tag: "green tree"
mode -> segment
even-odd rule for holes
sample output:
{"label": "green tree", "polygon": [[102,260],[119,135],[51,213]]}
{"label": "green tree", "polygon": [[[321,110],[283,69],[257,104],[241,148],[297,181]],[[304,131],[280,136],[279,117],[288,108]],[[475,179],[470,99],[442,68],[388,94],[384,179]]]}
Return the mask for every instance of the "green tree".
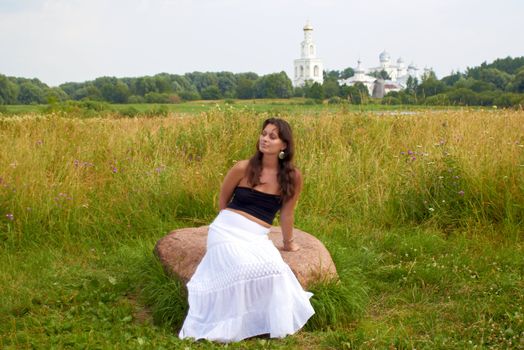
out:
{"label": "green tree", "polygon": [[201,91],[201,95],[202,99],[207,100],[214,100],[222,98],[221,93],[219,87],[215,85],[210,85],[212,86],[208,86]]}
{"label": "green tree", "polygon": [[480,71],[480,80],[494,85],[496,89],[505,90],[507,85],[511,81],[512,77],[511,75],[498,69],[494,68],[487,68]]}
{"label": "green tree", "polygon": [[443,78],[440,80],[448,86],[453,86],[458,81],[463,78],[464,78],[464,74],[457,72],[456,73],[452,72],[450,75]]}
{"label": "green tree", "polygon": [[409,76],[406,82],[406,85],[405,92],[411,95],[415,96],[418,86],[418,79],[415,77]]}
{"label": "green tree", "polygon": [[309,86],[306,92],[306,97],[309,98],[322,101],[324,97],[324,91],[322,85],[317,82],[316,82]]}
{"label": "green tree", "polygon": [[280,72],[266,75],[261,77],[256,81],[254,85],[255,97],[260,98],[287,98],[291,97],[293,89],[291,81],[285,72]]}
{"label": "green tree", "polygon": [[161,93],[169,93],[173,92],[173,84],[172,86],[170,75],[166,73],[162,73],[158,74],[153,77],[154,83],[156,87],[156,91],[160,92]]}
{"label": "green tree", "polygon": [[422,78],[422,82],[418,86],[416,92],[417,96],[421,96],[424,98],[435,95],[445,92],[447,87],[446,84],[438,80],[434,72],[430,71],[429,73],[425,74]]}
{"label": "green tree", "polygon": [[342,73],[336,70],[328,70],[323,72],[323,76],[324,80],[336,80],[340,79],[340,74]]}
{"label": "green tree", "polygon": [[456,88],[458,89],[453,89],[447,92],[446,94],[451,104],[460,105],[474,105],[478,104],[478,98],[477,94],[473,91],[469,89],[465,88]]}
{"label": "green tree", "polygon": [[238,78],[236,93],[237,97],[241,99],[249,99],[254,97],[254,87],[255,81],[247,78],[247,77],[242,76]]}
{"label": "green tree", "polygon": [[232,98],[236,97],[237,77],[233,73],[229,72],[220,72],[216,74],[218,80],[217,84],[220,91],[220,95],[226,98]]}
{"label": "green tree", "polygon": [[192,84],[197,90],[200,94],[206,87],[213,85],[218,86],[218,79],[216,73],[206,72],[207,73],[197,72],[187,73],[184,76],[190,80]]}
{"label": "green tree", "polygon": [[54,87],[46,90],[46,99],[48,103],[59,102],[63,102],[70,99],[70,97],[59,87]]}
{"label": "green tree", "polygon": [[45,93],[43,89],[32,82],[26,81],[20,85],[20,91],[18,97],[18,102],[22,104],[42,104],[47,102]]}
{"label": "green tree", "polygon": [[511,83],[511,90],[518,93],[524,93],[524,67],[518,71]]}
{"label": "green tree", "polygon": [[158,89],[156,82],[152,77],[147,76],[145,77],[141,77],[137,78],[132,86],[130,93],[134,95],[144,96],[148,93],[153,92],[160,92]]}
{"label": "green tree", "polygon": [[8,77],[0,74],[0,105],[5,104],[16,104],[19,92],[19,87],[14,83],[10,81]]}
{"label": "green tree", "polygon": [[350,67],[349,67],[345,69],[340,73],[340,79],[347,79],[353,76],[354,76],[354,69]]}
{"label": "green tree", "polygon": [[370,96],[368,88],[362,83],[358,82],[353,85],[348,87],[347,90],[348,93],[347,98],[350,103],[358,105],[364,104],[368,101]]}
{"label": "green tree", "polygon": [[330,98],[334,96],[338,96],[340,91],[340,87],[338,81],[338,80],[330,78],[326,80],[325,79],[322,86],[323,88],[324,97],[326,98]]}

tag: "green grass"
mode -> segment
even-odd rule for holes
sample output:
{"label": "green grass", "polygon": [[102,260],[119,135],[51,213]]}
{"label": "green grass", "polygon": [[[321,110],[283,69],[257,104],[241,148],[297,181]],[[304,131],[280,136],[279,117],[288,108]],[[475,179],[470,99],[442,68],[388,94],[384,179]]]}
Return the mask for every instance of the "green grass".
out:
{"label": "green grass", "polygon": [[[296,226],[317,236],[332,253],[341,281],[311,287],[316,314],[301,332],[281,340],[256,338],[227,346],[236,349],[357,349],[445,349],[468,348],[500,349],[524,347],[524,248],[523,244],[524,162],[524,112],[462,110],[418,111],[412,116],[329,110],[281,113],[293,125],[297,141],[297,163],[304,175],[305,185],[296,214]],[[180,341],[176,334],[188,308],[183,285],[166,275],[152,254],[155,242],[173,229],[208,224],[215,216],[218,191],[223,176],[234,162],[250,156],[261,122],[269,113],[239,109],[216,105],[206,113],[128,118],[77,118],[71,115],[30,115],[6,116],[0,122],[0,161],[0,349],[50,348],[191,348],[202,349],[223,348],[219,343]]]}
{"label": "green grass", "polygon": [[[110,113],[122,113],[126,115],[145,114],[158,114],[158,110],[170,113],[196,115],[214,110],[219,106],[222,108],[226,108],[245,111],[252,113],[292,114],[349,111],[347,112],[364,111],[388,112],[400,111],[404,112],[408,111],[427,110],[429,107],[412,105],[397,105],[391,106],[379,104],[356,105],[346,104],[307,104],[305,98],[292,98],[290,99],[253,99],[243,100],[239,99],[223,100],[204,100],[184,102],[175,104],[109,104],[105,103],[100,107]],[[5,105],[0,111],[8,115],[18,114],[39,113],[46,112],[50,109],[48,105]],[[442,109],[457,109],[457,107],[448,106],[450,107],[430,107],[433,109],[437,108]],[[59,104],[54,108],[58,110],[64,110]],[[97,113],[92,113],[88,116],[97,116]],[[65,108],[68,113],[71,113],[70,109]]]}

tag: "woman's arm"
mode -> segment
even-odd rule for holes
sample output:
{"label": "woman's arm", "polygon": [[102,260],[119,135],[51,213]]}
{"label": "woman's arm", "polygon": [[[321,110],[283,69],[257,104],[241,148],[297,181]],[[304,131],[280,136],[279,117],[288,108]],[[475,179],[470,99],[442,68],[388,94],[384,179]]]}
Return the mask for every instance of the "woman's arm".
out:
{"label": "woman's arm", "polygon": [[248,160],[243,160],[237,162],[228,172],[225,177],[222,184],[219,197],[219,210],[224,210],[231,199],[233,192],[235,188],[245,175],[248,163]]}
{"label": "woman's arm", "polygon": [[299,197],[300,193],[302,189],[302,178],[300,173],[297,168],[295,171],[295,192],[294,196],[285,202],[281,208],[280,219],[283,238],[284,250],[289,251],[296,251],[300,249],[299,245],[294,242],[293,232],[294,220],[294,210]]}

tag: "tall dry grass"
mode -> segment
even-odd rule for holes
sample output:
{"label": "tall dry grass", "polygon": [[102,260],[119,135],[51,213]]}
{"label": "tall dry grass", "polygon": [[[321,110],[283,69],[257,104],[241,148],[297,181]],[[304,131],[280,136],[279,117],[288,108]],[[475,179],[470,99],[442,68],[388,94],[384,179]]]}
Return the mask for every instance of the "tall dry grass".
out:
{"label": "tall dry grass", "polygon": [[[218,190],[223,176],[235,161],[247,158],[252,154],[261,123],[269,115],[218,109],[198,116],[132,119],[71,119],[54,116],[26,116],[0,119],[0,205],[2,232],[5,241],[13,243],[43,239],[60,240],[82,237],[115,238],[168,230],[173,223],[188,220],[196,224],[205,223],[216,214]],[[296,164],[304,172],[305,185],[297,211],[297,223],[311,228],[325,221],[345,222],[354,227],[389,227],[407,223],[428,224],[451,229],[479,225],[499,225],[510,232],[520,234],[524,211],[524,113],[520,111],[428,111],[409,115],[365,113],[330,113],[284,117],[293,125],[297,145]]]}

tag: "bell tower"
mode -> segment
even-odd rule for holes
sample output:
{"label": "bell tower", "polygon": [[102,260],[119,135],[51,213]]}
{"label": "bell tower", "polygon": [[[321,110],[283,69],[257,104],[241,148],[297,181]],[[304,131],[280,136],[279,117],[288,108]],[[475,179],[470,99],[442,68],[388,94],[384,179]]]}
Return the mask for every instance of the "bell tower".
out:
{"label": "bell tower", "polygon": [[294,61],[294,86],[304,86],[308,82],[312,83],[317,82],[321,84],[323,83],[323,65],[321,59],[316,57],[316,46],[313,40],[313,28],[308,20],[303,29],[304,33],[304,39],[301,43],[301,58]]}

